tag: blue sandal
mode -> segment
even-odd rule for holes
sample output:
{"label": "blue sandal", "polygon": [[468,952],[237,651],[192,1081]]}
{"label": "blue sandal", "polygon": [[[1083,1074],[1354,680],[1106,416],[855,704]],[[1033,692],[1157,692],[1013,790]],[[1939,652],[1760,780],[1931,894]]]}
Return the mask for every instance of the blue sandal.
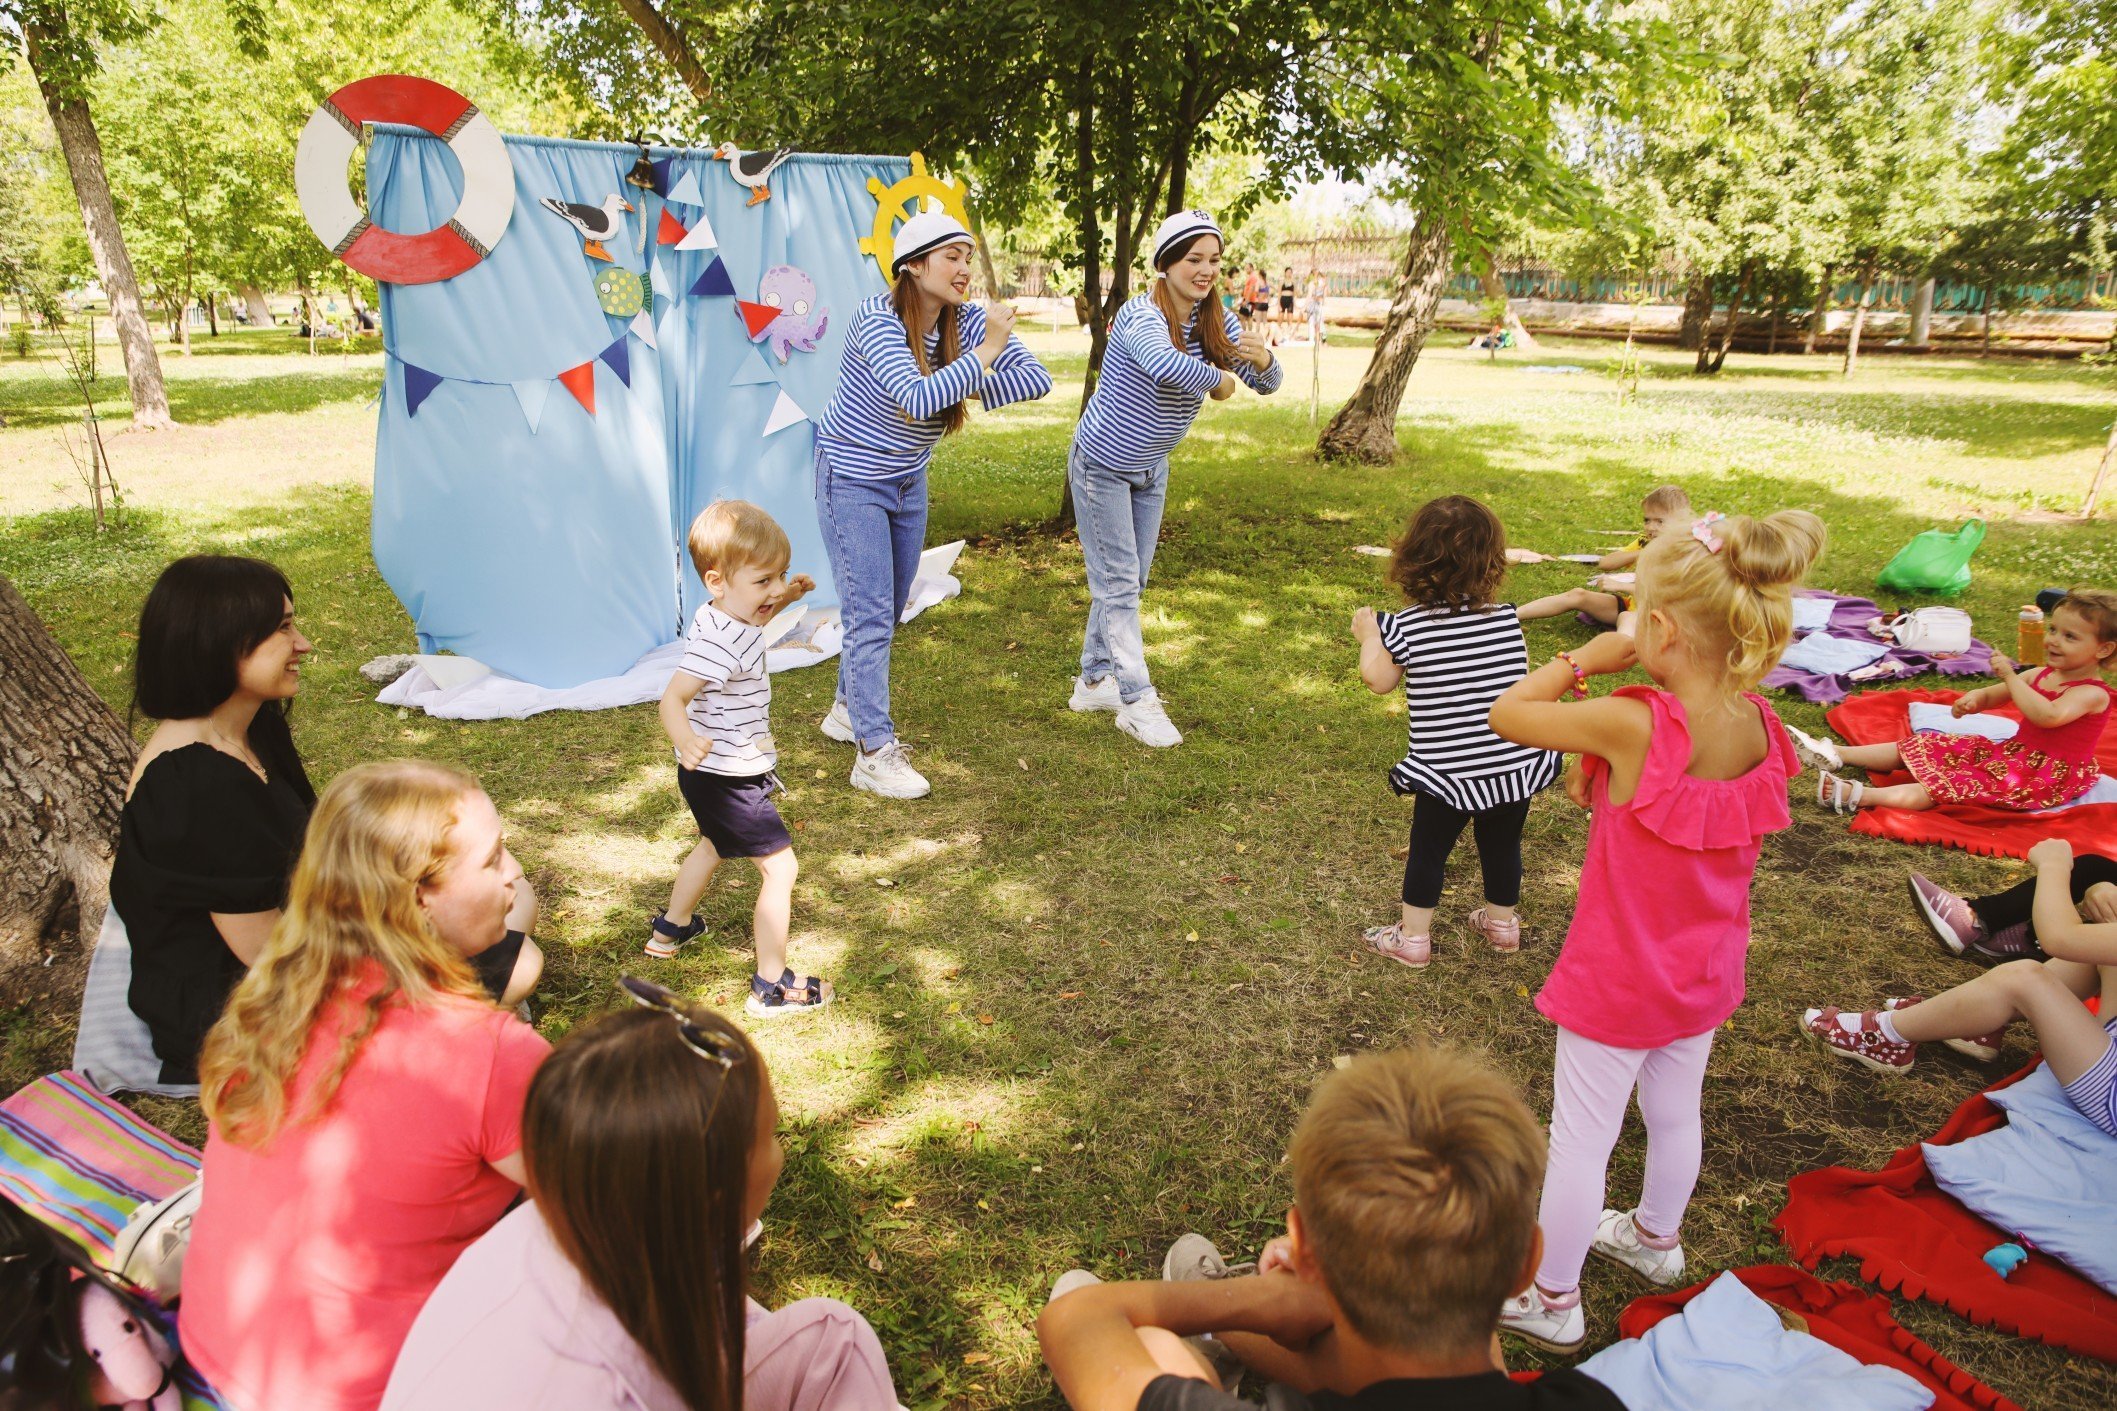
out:
{"label": "blue sandal", "polygon": [[745,1003],[745,1011],[754,1018],[767,1019],[816,1010],[829,1005],[835,996],[825,981],[813,976],[799,977],[788,967],[777,982],[767,981],[762,975],[753,975],[751,993]]}
{"label": "blue sandal", "polygon": [[645,955],[661,959],[673,958],[683,944],[705,933],[707,928],[698,915],[694,914],[687,925],[679,926],[669,920],[665,914],[657,913],[652,921],[650,937],[644,947]]}

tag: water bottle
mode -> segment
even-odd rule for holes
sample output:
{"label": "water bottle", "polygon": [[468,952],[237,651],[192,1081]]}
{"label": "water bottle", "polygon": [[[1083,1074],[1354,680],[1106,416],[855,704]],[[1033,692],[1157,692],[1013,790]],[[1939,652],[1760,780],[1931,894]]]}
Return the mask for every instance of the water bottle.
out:
{"label": "water bottle", "polygon": [[2018,620],[2017,661],[2031,667],[2042,662],[2045,651],[2045,612],[2034,603],[2021,607]]}

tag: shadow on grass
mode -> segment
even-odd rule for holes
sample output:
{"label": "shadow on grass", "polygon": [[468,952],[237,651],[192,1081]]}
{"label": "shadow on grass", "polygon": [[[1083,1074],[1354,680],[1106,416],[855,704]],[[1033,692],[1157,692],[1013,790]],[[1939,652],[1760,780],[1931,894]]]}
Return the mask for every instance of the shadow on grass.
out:
{"label": "shadow on grass", "polygon": [[[172,414],[179,423],[211,424],[239,417],[270,413],[299,414],[322,406],[366,401],[375,395],[382,375],[378,368],[347,368],[338,360],[318,357],[313,370],[264,376],[230,376],[194,375],[169,378],[166,383]],[[79,424],[81,405],[74,385],[55,372],[50,377],[18,376],[4,384],[8,429],[35,429]],[[94,384],[96,407],[106,424],[122,427],[131,417],[128,388],[122,375],[100,377]]]}

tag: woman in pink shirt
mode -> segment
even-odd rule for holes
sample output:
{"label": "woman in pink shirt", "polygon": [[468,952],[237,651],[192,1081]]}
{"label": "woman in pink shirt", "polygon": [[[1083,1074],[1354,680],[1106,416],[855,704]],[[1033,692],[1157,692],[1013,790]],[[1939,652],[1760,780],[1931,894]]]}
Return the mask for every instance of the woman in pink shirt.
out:
{"label": "woman in pink shirt", "polygon": [[835,1300],[808,1298],[770,1313],[745,1297],[744,1232],[761,1216],[782,1167],[777,1105],[762,1056],[728,1019],[629,976],[621,984],[640,1008],[602,1018],[569,1035],[532,1083],[522,1126],[531,1203],[513,1211],[461,1257],[417,1318],[391,1378],[382,1411],[891,1411],[897,1402],[879,1342],[861,1315]]}
{"label": "woman in pink shirt", "polygon": [[502,941],[519,876],[492,803],[465,773],[428,763],[363,764],[340,775],[318,799],[281,919],[202,1048],[200,1097],[209,1120],[201,1200],[185,1265],[180,1316],[185,1353],[235,1411],[373,1411],[417,1311],[462,1250],[494,1224],[520,1192],[522,1100],[549,1045],[481,986],[470,959]]}
{"label": "woman in pink shirt", "polygon": [[[1682,1278],[1680,1222],[1701,1170],[1701,1086],[1714,1032],[1743,1001],[1750,887],[1764,835],[1789,825],[1786,781],[1799,770],[1792,744],[1766,701],[1749,690],[1779,658],[1791,635],[1791,590],[1823,548],[1823,525],[1806,511],[1784,511],[1760,520],[1712,516],[1652,542],[1639,559],[1636,638],[1613,631],[1531,673],[1504,693],[1490,711],[1490,729],[1515,743],[1585,756],[1568,792],[1594,809],[1573,922],[1536,1007],[1558,1025],[1549,1164],[1538,1218],[1546,1244],[1534,1284],[1504,1307],[1501,1326],[1548,1350],[1573,1351],[1585,1340],[1578,1281],[1590,1250],[1664,1285]],[[1607,1166],[1635,1086],[1648,1137],[1641,1202],[1631,1211],[1603,1209]],[[1636,661],[1657,684],[1565,705],[1568,690],[1584,697],[1587,676],[1623,671]]]}

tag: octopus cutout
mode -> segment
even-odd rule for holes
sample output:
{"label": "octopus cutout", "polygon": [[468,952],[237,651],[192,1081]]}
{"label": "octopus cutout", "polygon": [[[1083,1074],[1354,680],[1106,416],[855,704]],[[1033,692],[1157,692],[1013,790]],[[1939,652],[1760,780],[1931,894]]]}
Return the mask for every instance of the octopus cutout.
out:
{"label": "octopus cutout", "polygon": [[753,341],[768,342],[779,362],[788,363],[792,351],[814,352],[828,328],[828,309],[815,307],[816,290],[814,282],[807,273],[793,266],[776,266],[767,270],[760,281],[759,303],[780,311],[775,317],[752,334]]}

